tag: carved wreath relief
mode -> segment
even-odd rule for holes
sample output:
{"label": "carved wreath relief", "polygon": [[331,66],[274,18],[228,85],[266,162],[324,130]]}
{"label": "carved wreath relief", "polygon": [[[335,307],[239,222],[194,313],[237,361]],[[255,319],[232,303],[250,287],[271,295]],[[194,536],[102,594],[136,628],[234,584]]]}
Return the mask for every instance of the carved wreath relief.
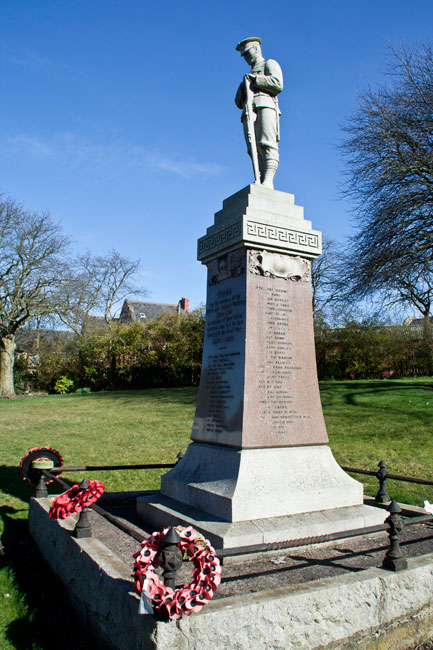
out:
{"label": "carved wreath relief", "polygon": [[264,250],[260,251],[252,250],[249,253],[249,271],[255,274],[259,274],[266,277],[276,278],[281,278],[294,281],[309,281],[311,277],[311,262],[307,259],[297,256],[292,256],[269,252]]}

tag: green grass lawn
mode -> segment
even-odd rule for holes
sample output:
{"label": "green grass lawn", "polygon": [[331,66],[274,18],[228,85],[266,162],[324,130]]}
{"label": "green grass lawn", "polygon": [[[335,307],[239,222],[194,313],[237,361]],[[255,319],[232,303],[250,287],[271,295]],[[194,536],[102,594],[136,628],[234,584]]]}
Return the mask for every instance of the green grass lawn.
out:
{"label": "green grass lawn", "polygon": [[[377,469],[377,464],[382,458],[387,464],[389,473],[433,480],[433,382],[429,377],[413,380],[329,381],[321,382],[321,398],[331,447],[339,464],[371,470]],[[389,480],[387,484],[388,493],[396,500],[422,506],[425,499],[433,501],[433,487],[398,482]],[[366,493],[374,495],[377,491],[378,483],[376,479],[356,475],[365,485]]]}
{"label": "green grass lawn", "polygon": [[[30,489],[22,480],[17,468],[21,458],[31,447],[48,445],[62,453],[66,465],[89,464],[130,464],[174,461],[179,450],[185,451],[188,444],[195,407],[197,389],[179,388],[44,397],[0,401],[0,508],[5,536],[18,539],[25,530]],[[433,413],[433,378],[411,380],[349,381],[321,381],[322,402],[332,450],[339,464],[375,470],[380,459],[385,459],[390,473],[433,479],[432,417]],[[37,642],[18,642],[9,631],[14,620],[23,620],[31,629],[32,617],[23,593],[16,586],[5,553],[0,571],[0,596],[2,608],[0,614],[0,650],[28,648],[38,650]],[[158,488],[161,471],[94,472],[89,477],[104,481],[107,491]],[[433,488],[388,481],[388,492],[394,499],[419,505],[426,499],[433,502]],[[376,479],[356,476],[366,484],[366,493],[375,494],[378,485]],[[80,480],[83,475],[75,475],[73,479]]]}

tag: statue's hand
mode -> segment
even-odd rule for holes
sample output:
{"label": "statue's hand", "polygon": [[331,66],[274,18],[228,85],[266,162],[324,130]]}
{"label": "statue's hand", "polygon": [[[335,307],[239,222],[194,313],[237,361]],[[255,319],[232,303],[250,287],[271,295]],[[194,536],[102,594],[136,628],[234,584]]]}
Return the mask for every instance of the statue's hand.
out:
{"label": "statue's hand", "polygon": [[245,75],[245,79],[246,79],[253,82],[255,81],[257,75],[254,73],[247,73],[249,74]]}

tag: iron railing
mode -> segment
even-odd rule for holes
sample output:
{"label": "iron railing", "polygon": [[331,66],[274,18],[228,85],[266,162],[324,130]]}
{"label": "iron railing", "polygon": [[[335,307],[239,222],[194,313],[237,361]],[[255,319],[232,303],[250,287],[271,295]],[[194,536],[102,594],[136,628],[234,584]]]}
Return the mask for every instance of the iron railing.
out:
{"label": "iron railing", "polygon": [[[433,481],[430,480],[391,474],[387,474],[385,461],[379,461],[379,471],[373,471],[345,466],[341,466],[343,470],[353,473],[374,476],[379,480],[379,490],[375,499],[378,504],[390,503],[387,509],[390,513],[383,524],[307,537],[276,542],[217,549],[215,554],[221,559],[231,557],[257,553],[262,553],[346,539],[386,531],[390,539],[390,545],[381,567],[395,571],[399,571],[407,567],[407,563],[401,551],[399,543],[399,536],[404,526],[410,526],[433,522],[433,515],[429,514],[407,517],[400,517],[401,510],[398,504],[389,497],[386,491],[385,484],[387,479],[433,486]],[[36,486],[35,497],[43,497],[48,496],[46,484],[46,479],[54,481],[65,490],[70,489],[70,484],[61,479],[57,474],[65,472],[80,472],[134,470],[165,469],[173,468],[177,463],[157,463],[153,464],[127,465],[89,465],[62,467],[40,470],[39,482]],[[133,538],[140,542],[147,537],[147,533],[143,530],[114,515],[99,505],[93,503],[90,508],[118,528]],[[177,457],[179,462],[184,455],[180,452]]]}

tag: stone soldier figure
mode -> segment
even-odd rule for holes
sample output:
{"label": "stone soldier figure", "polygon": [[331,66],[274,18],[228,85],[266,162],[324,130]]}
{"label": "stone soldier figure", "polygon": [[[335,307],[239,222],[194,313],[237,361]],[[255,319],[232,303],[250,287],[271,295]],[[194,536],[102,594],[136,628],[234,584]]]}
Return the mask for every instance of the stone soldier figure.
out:
{"label": "stone soldier figure", "polygon": [[279,157],[278,147],[279,137],[279,119],[280,113],[277,96],[283,90],[283,80],[281,68],[275,60],[263,58],[261,50],[261,38],[251,37],[240,42],[236,48],[251,67],[251,71],[245,76],[236,93],[235,103],[242,111],[242,119],[248,152],[252,159],[255,178],[255,182],[267,187],[273,188],[273,178],[278,167]]}

